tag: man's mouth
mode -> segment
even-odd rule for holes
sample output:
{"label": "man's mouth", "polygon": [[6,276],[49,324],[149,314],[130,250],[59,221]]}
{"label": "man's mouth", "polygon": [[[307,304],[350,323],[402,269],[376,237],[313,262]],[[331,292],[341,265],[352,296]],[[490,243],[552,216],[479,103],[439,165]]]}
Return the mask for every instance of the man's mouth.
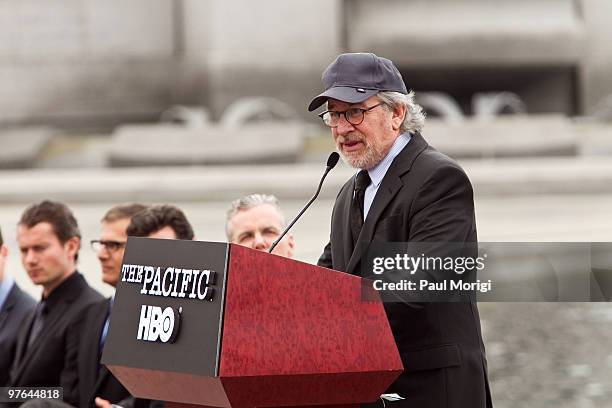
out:
{"label": "man's mouth", "polygon": [[351,152],[357,150],[361,148],[363,144],[364,143],[359,140],[355,140],[353,141],[349,141],[342,143],[342,147],[343,151],[347,152]]}

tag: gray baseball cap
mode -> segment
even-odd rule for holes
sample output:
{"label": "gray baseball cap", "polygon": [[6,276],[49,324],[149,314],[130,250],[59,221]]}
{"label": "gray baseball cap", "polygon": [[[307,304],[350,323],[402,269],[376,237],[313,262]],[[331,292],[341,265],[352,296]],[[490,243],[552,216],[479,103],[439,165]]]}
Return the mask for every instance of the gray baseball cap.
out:
{"label": "gray baseball cap", "polygon": [[392,91],[407,94],[407,89],[399,72],[391,60],[377,56],[372,53],[348,53],[340,55],[327,67],[322,76],[322,81],[325,88],[324,92],[317,96],[310,102],[308,110],[313,111],[325,103],[330,98],[349,103],[360,103],[381,91]]}

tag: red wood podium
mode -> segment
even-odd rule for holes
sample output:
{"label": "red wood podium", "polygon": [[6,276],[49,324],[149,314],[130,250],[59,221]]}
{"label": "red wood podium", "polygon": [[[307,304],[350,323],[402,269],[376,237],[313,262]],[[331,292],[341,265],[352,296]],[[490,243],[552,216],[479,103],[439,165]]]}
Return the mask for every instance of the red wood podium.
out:
{"label": "red wood podium", "polygon": [[[202,335],[199,340],[189,328],[212,319],[203,317],[206,304],[198,301],[192,314],[188,309],[188,297],[167,299],[182,310],[181,331],[173,344],[143,342],[135,339],[136,332],[124,299],[142,294],[141,290],[130,290],[130,283],[120,282],[111,318],[111,324],[103,361],[124,386],[136,397],[167,401],[169,406],[188,404],[221,407],[260,407],[334,405],[351,405],[375,401],[404,369],[381,302],[362,301],[361,278],[232,244],[138,239],[137,243],[130,237],[124,263],[135,262],[131,254],[136,253],[139,263],[157,256],[172,254],[176,247],[190,254],[207,252],[198,248],[208,245],[208,254],[216,253],[225,269],[215,278],[213,302],[219,302],[219,319],[211,326],[218,327],[213,339],[218,342],[213,353],[203,348],[214,336]],[[196,369],[183,370],[181,366],[199,358],[209,358],[213,368],[207,375],[198,374]],[[162,267],[180,262],[176,260],[154,261]],[[135,355],[148,346],[156,348],[144,351],[140,362]],[[144,299],[150,302],[165,300],[154,296]],[[120,336],[127,334],[132,337],[122,341]]]}

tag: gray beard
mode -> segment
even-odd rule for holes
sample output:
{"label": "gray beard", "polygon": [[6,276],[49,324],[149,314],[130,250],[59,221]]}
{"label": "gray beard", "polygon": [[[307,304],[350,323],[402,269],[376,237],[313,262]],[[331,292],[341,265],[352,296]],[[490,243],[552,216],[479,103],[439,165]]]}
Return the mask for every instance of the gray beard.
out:
{"label": "gray beard", "polygon": [[358,157],[349,157],[345,156],[341,150],[337,148],[344,162],[348,165],[354,168],[368,170],[374,167],[379,163],[380,163],[387,153],[388,152],[378,152],[370,146],[368,146],[365,152],[362,156]]}

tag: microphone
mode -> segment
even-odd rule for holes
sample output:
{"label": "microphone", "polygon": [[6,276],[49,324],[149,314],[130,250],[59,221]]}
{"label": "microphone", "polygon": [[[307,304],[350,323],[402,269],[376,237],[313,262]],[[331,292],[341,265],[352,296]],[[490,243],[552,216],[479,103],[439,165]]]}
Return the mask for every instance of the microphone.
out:
{"label": "microphone", "polygon": [[313,196],[293,220],[285,229],[282,233],[273,243],[268,251],[270,254],[278,244],[291,228],[319,195],[323,182],[329,172],[335,167],[339,160],[339,154],[336,152],[332,152],[329,156],[327,160],[326,168],[324,173],[320,180],[317,190]]}

